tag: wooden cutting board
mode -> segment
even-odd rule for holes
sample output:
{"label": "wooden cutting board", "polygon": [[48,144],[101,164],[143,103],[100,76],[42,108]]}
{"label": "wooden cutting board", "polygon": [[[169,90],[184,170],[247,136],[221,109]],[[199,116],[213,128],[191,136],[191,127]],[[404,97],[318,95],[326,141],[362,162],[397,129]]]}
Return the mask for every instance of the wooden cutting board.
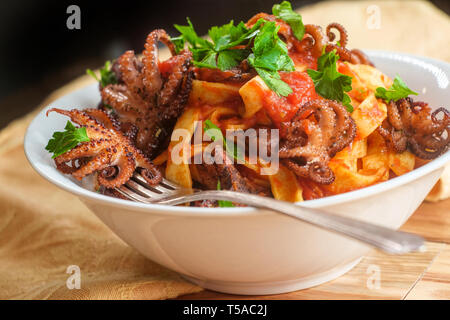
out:
{"label": "wooden cutting board", "polygon": [[346,274],[335,280],[312,288],[285,294],[261,296],[243,296],[222,294],[206,290],[199,293],[182,296],[178,299],[326,299],[450,299],[450,199],[435,203],[424,202],[408,221],[400,230],[416,233],[424,236],[427,240],[427,248],[426,252],[420,252],[398,256],[385,254],[378,251],[374,251],[366,257],[354,268]]}

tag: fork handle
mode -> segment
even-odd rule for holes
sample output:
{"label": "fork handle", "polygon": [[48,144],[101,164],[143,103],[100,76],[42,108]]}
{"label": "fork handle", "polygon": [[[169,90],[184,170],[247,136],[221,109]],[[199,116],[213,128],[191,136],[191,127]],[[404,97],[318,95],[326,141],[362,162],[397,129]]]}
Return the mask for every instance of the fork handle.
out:
{"label": "fork handle", "polygon": [[417,235],[399,231],[370,223],[342,216],[327,213],[321,210],[304,207],[287,202],[265,197],[255,195],[224,190],[219,191],[203,191],[187,195],[175,196],[157,202],[161,204],[174,205],[201,200],[226,200],[261,208],[270,209],[277,212],[282,213],[319,227],[337,232],[358,240],[392,254],[401,254],[413,251],[425,249],[424,239]]}

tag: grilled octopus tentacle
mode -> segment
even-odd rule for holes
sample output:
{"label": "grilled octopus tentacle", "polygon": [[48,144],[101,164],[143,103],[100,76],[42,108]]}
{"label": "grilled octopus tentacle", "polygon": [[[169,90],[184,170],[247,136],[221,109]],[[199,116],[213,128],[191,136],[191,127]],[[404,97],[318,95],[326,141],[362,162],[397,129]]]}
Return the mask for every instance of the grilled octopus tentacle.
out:
{"label": "grilled octopus tentacle", "polygon": [[[356,131],[356,125],[343,105],[335,101],[325,100],[313,100],[304,104],[299,110],[290,123],[286,124],[286,136],[280,147],[279,155],[285,165],[301,177],[308,177],[314,181],[323,184],[331,184],[334,180],[334,174],[328,166],[328,163],[331,157],[344,148],[354,139]],[[304,118],[305,111],[309,109],[314,112],[308,118]],[[298,136],[307,136],[306,143],[301,143],[302,139],[298,140]]]}
{"label": "grilled octopus tentacle", "polygon": [[[410,151],[420,158],[427,159],[434,159],[447,150],[450,142],[450,114],[445,108],[439,108],[432,112],[428,106],[422,102],[415,102],[410,98],[405,98],[397,101],[390,101],[388,105],[388,114],[387,118],[377,130],[386,141],[388,146],[396,152],[403,152],[409,147]],[[438,119],[438,115],[442,113],[442,119]]]}
{"label": "grilled octopus tentacle", "polygon": [[[318,57],[322,54],[323,48],[327,44],[328,40],[326,35],[323,32],[321,27],[316,25],[310,24],[306,24],[305,27],[305,35],[306,35],[310,36],[306,38],[301,41],[310,41],[311,49],[313,55]],[[311,44],[311,40],[312,38],[312,42]],[[308,39],[310,40],[305,40]]]}
{"label": "grilled octopus tentacle", "polygon": [[[192,55],[190,51],[183,51],[177,55],[175,48],[168,35],[164,30],[158,29],[148,35],[143,53],[142,62],[137,58],[133,51],[126,51],[113,65],[115,74],[119,80],[117,84],[111,84],[103,88],[101,92],[103,105],[111,106],[119,123],[120,130],[135,141],[136,146],[140,149],[149,157],[154,157],[165,143],[176,118],[180,115],[186,104],[190,92],[193,75],[191,63]],[[162,42],[168,46],[173,56],[168,61],[164,68],[164,74],[161,73],[157,43]]]}
{"label": "grilled octopus tentacle", "polygon": [[[99,183],[105,187],[110,188],[119,187],[128,181],[137,167],[143,168],[149,172],[153,178],[147,180],[152,184],[156,184],[160,182],[162,175],[149,159],[144,155],[112,124],[113,120],[109,119],[108,115],[102,111],[98,110],[92,110],[82,111],[74,109],[69,111],[56,108],[52,108],[46,113],[55,112],[68,116],[72,121],[85,128],[90,141],[82,143],[71,150],[55,158],[56,167],[63,172],[72,174],[75,178],[80,180],[84,177],[98,171],[97,179]],[[72,166],[68,166],[67,162],[71,162]],[[77,168],[74,162],[79,162]]]}
{"label": "grilled octopus tentacle", "polygon": [[334,41],[336,37],[334,33],[330,31],[333,27],[334,28],[338,30],[340,35],[339,42],[340,46],[342,47],[346,47],[347,45],[348,40],[348,36],[347,32],[343,26],[341,24],[337,23],[331,23],[327,26],[326,31],[326,33],[329,39],[329,41]]}
{"label": "grilled octopus tentacle", "polygon": [[[188,75],[188,70],[190,66],[192,57],[192,52],[184,50],[181,54],[174,57],[175,62],[172,73],[169,76],[166,82],[164,87],[159,95],[158,100],[158,106],[166,106],[170,103],[175,100],[179,90],[184,80]],[[168,108],[162,108],[164,113]],[[164,114],[163,118],[170,118]]]}
{"label": "grilled octopus tentacle", "polygon": [[170,36],[162,29],[158,29],[153,31],[148,35],[143,53],[143,73],[144,77],[143,82],[150,99],[151,98],[161,91],[163,81],[160,72],[158,64],[159,63],[158,54],[158,49],[157,45],[159,41],[160,41],[167,45],[173,54],[175,51],[174,46],[170,40]]}

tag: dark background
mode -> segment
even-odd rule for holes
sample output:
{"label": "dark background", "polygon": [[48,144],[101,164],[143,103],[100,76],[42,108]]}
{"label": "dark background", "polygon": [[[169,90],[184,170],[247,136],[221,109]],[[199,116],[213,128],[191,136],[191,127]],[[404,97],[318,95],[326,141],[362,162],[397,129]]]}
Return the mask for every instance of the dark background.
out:
{"label": "dark background", "polygon": [[[211,25],[221,25],[233,19],[237,22],[246,20],[256,13],[261,11],[270,12],[273,4],[282,0],[177,0],[141,1],[131,0],[118,2],[110,1],[68,1],[64,0],[54,1],[46,0],[36,1],[14,0],[15,1],[0,1],[0,129],[12,120],[32,110],[52,91],[85,72],[86,68],[97,68],[106,60],[115,58],[129,48],[141,53],[147,33],[156,28],[163,28],[174,37],[177,33],[172,24],[185,24],[186,15],[190,17],[199,34],[205,34]],[[77,4],[81,10],[81,30],[69,30],[66,26],[66,21],[69,16],[65,11],[70,4]],[[433,0],[432,2],[441,9],[450,14],[450,0]],[[292,0],[293,8],[317,2],[312,0]]]}

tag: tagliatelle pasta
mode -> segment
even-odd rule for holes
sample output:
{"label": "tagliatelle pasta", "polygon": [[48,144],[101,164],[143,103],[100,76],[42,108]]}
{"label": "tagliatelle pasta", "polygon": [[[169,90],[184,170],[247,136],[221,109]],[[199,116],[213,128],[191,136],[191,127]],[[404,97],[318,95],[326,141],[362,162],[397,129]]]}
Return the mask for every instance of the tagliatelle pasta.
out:
{"label": "tagliatelle pasta", "polygon": [[277,173],[269,176],[270,184],[272,193],[275,199],[292,202],[298,202],[303,201],[303,189],[300,183],[297,179],[295,175],[290,170],[285,167],[281,165]]}
{"label": "tagliatelle pasta", "polygon": [[356,124],[357,128],[357,137],[361,139],[368,137],[371,133],[375,131],[387,117],[387,109],[386,105],[382,102],[377,100],[373,92],[370,92],[366,98],[355,108],[351,115]]}
{"label": "tagliatelle pasta", "polygon": [[235,99],[239,98],[239,87],[232,85],[220,83],[210,82],[205,81],[193,80],[192,83],[192,90],[190,96],[190,102],[194,101],[198,103],[214,104],[218,104],[226,102]]}
{"label": "tagliatelle pasta", "polygon": [[259,111],[263,108],[265,92],[270,91],[268,87],[260,77],[257,76],[252,79],[246,83],[239,89],[239,93],[241,96],[245,106],[245,111],[243,115],[244,118],[248,118],[253,116]]}
{"label": "tagliatelle pasta", "polygon": [[[373,90],[373,84],[382,80],[389,83],[390,79],[374,68],[358,68],[353,65],[346,63],[358,79],[360,87],[368,94],[356,107],[351,115],[356,124],[358,134],[352,143],[334,156],[330,161],[330,166],[337,177],[334,182],[325,188],[328,192],[335,194],[362,188],[388,179],[390,169],[396,174],[403,174],[412,170],[415,164],[410,158],[411,153],[407,152],[401,154],[389,153],[383,138],[375,131],[387,117],[387,111],[385,103],[375,97]],[[194,105],[199,109],[194,114],[202,114],[202,107],[208,109],[209,119],[225,130],[245,129],[249,127],[249,118],[253,117],[264,108],[264,92],[270,90],[259,77],[255,77],[236,90],[236,86],[224,85],[202,81],[193,86],[189,104]],[[303,201],[303,190],[294,173],[281,164],[277,173],[273,175],[268,175],[272,195],[277,199],[288,201]],[[181,185],[191,185],[191,172],[194,180],[202,181],[194,163],[189,166],[168,162],[166,169],[166,177]],[[196,122],[198,117],[192,117],[193,109],[190,105],[179,119],[175,128],[193,128],[193,123],[187,123],[186,118]],[[261,181],[267,180],[267,176],[260,174],[260,164],[251,164],[247,161],[244,165],[254,172],[253,180],[256,176]],[[242,103],[246,111],[242,112],[242,105],[230,104],[225,103],[236,99],[236,93],[242,97]],[[223,94],[216,94],[215,90],[220,87],[225,88]],[[254,119],[253,126],[259,126],[258,119]],[[230,125],[229,118],[234,119],[234,124]],[[209,89],[213,93],[206,93]],[[186,171],[190,167],[190,173]]]}
{"label": "tagliatelle pasta", "polygon": [[401,153],[399,153],[389,152],[388,159],[389,163],[389,167],[397,176],[404,174],[413,170],[415,166],[416,160],[415,156],[410,152],[409,151],[405,151]]}
{"label": "tagliatelle pasta", "polygon": [[[189,167],[190,151],[191,147],[190,140],[194,132],[196,123],[200,118],[200,110],[196,108],[187,108],[178,120],[173,131],[179,132],[180,136],[172,138],[176,139],[169,144],[167,161],[165,173],[166,178],[186,188],[192,188],[192,181]],[[176,140],[177,137],[180,140]]]}

